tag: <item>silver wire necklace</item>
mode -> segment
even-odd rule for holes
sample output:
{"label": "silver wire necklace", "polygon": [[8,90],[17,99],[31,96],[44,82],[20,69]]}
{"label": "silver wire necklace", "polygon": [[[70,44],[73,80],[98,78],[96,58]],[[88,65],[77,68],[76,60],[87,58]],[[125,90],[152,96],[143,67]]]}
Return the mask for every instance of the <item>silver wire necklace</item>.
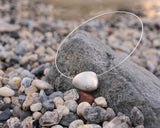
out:
{"label": "silver wire necklace", "polygon": [[[98,87],[98,77],[102,76],[102,75],[111,71],[116,68],[120,65],[122,64],[132,55],[139,45],[142,39],[143,33],[143,23],[141,19],[136,15],[130,12],[124,11],[110,11],[112,12],[107,12],[93,17],[85,21],[72,30],[62,41],[59,46],[56,53],[55,60],[55,66],[58,72],[63,76],[67,78],[72,80],[72,82],[73,86],[81,90],[86,91],[90,91],[88,92],[96,90]],[[90,71],[85,71],[78,74],[73,77],[69,76],[66,75],[62,73],[58,67],[57,62],[57,58],[59,51],[61,47],[72,34],[78,29],[82,26],[91,21],[95,19],[105,15],[113,14],[116,13],[122,13],[131,15],[137,18],[139,21],[141,25],[141,32],[140,37],[136,45],[130,53],[120,62],[116,65],[112,67],[108,70],[102,73],[98,74],[94,73],[96,72]]]}

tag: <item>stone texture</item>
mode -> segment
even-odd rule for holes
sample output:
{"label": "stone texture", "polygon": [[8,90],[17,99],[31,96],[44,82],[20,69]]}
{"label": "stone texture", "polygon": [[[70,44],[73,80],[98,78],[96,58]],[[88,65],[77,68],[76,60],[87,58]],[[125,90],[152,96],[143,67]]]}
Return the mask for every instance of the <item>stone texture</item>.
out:
{"label": "stone texture", "polygon": [[36,104],[32,104],[30,107],[30,109],[32,112],[36,112],[41,110],[42,108],[42,104],[40,103],[34,103]]}
{"label": "stone texture", "polygon": [[41,90],[42,89],[53,89],[53,87],[49,84],[46,82],[41,80],[35,79],[34,81],[33,79],[32,85],[36,87]]}
{"label": "stone texture", "polygon": [[72,89],[67,91],[64,93],[64,100],[78,100],[79,99],[79,95],[76,89]]}
{"label": "stone texture", "polygon": [[76,120],[72,122],[71,123],[69,126],[69,128],[77,128],[81,125],[84,125],[84,122],[81,120]]}
{"label": "stone texture", "polygon": [[26,98],[23,104],[23,110],[28,110],[33,101],[33,97],[32,94],[29,93],[26,97]]}
{"label": "stone texture", "polygon": [[55,97],[53,101],[57,109],[59,105],[63,105],[64,103],[63,99],[60,97]]}
{"label": "stone texture", "polygon": [[[109,106],[113,108],[116,112],[120,111],[129,116],[131,111],[133,107],[137,105],[144,115],[145,119],[144,121],[144,125],[146,128],[155,127],[160,127],[160,99],[159,101],[160,93],[160,80],[151,73],[143,68],[135,64],[129,60],[128,60],[110,72],[103,75],[99,78],[99,86],[97,90],[91,93],[95,97],[102,96],[106,98]],[[68,75],[74,76],[79,73],[85,71],[93,71],[98,74],[108,70],[112,67],[118,64],[124,57],[120,54],[114,53],[112,49],[111,49],[106,45],[102,43],[99,39],[92,35],[88,33],[83,31],[79,31],[66,43],[62,46],[57,59],[57,63],[60,71]],[[62,91],[67,90],[73,88],[71,81],[58,73],[54,65],[53,67],[47,75],[46,79],[56,90],[60,90]],[[68,57],[70,59],[64,59]]]}
{"label": "stone texture", "polygon": [[68,100],[64,102],[64,105],[72,112],[76,112],[77,110],[78,105],[76,101],[72,100]]}
{"label": "stone texture", "polygon": [[13,90],[7,87],[1,87],[0,90],[0,96],[13,96],[15,93]]}
{"label": "stone texture", "polygon": [[83,116],[84,112],[85,109],[89,107],[91,107],[91,105],[87,102],[83,102],[79,104],[77,108],[77,113],[79,116]]}
{"label": "stone texture", "polygon": [[103,107],[107,107],[107,103],[105,98],[103,97],[98,97],[94,99],[94,102],[99,106]]}

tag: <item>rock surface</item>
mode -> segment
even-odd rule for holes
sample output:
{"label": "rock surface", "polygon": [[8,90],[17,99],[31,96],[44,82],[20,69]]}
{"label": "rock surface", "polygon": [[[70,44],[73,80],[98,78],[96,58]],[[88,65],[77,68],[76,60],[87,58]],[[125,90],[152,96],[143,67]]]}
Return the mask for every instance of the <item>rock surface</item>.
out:
{"label": "rock surface", "polygon": [[[97,96],[102,96],[106,98],[110,107],[113,107],[116,112],[120,111],[127,115],[130,115],[130,112],[135,105],[141,110],[145,117],[144,122],[144,126],[147,128],[154,127],[158,127],[160,124],[160,99],[159,101],[160,93],[160,82],[153,74],[141,67],[135,64],[128,60],[124,63],[115,69],[110,72],[103,75],[99,78],[99,86],[97,90],[91,94]],[[83,31],[81,31],[76,33],[73,38],[62,46],[57,59],[57,63],[60,71],[67,75],[75,76],[77,74],[84,71],[93,71],[98,74],[102,73],[107,70],[116,65],[124,58],[119,54],[114,53],[108,46],[102,43],[99,39],[88,33]],[[54,65],[48,74],[46,79],[55,89],[63,91],[73,88],[71,80],[59,75]],[[107,63],[105,64],[101,62]]]}

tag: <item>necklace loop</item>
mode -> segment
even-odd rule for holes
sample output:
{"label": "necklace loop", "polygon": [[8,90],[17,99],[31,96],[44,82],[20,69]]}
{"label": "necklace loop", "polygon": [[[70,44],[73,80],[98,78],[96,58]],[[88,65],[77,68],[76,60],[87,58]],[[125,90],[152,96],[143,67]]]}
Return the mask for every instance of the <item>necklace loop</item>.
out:
{"label": "necklace loop", "polygon": [[141,25],[141,32],[140,37],[136,45],[133,49],[128,56],[127,56],[120,62],[116,65],[112,67],[108,70],[100,74],[97,74],[97,77],[104,75],[106,73],[107,73],[116,68],[120,65],[122,64],[132,55],[139,45],[142,39],[143,33],[143,23],[141,19],[139,18],[141,17],[139,17],[133,13],[125,11],[110,11],[112,12],[107,12],[93,17],[83,22],[75,28],[63,39],[58,48],[56,53],[55,60],[55,65],[58,72],[63,76],[69,79],[73,79],[73,77],[69,76],[67,76],[60,71],[57,65],[57,59],[58,53],[62,45],[66,42],[67,38],[71,36],[71,34],[72,34],[78,29],[85,24],[99,17],[106,15],[117,13],[122,13],[131,15],[136,17],[139,21]]}

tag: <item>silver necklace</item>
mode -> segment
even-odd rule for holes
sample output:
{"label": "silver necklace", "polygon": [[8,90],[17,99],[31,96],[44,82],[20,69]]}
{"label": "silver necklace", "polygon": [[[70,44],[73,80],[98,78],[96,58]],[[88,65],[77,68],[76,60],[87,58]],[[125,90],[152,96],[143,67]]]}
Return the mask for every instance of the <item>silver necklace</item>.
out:
{"label": "silver necklace", "polygon": [[[98,87],[98,77],[99,77],[105,74],[106,73],[107,73],[118,67],[118,66],[122,64],[132,55],[139,45],[142,39],[143,33],[143,23],[141,19],[136,15],[130,12],[124,11],[110,11],[112,12],[107,12],[93,17],[85,21],[72,30],[62,41],[59,46],[56,53],[55,60],[55,66],[58,72],[63,76],[67,78],[72,80],[72,82],[73,86],[81,90],[86,91],[93,91],[97,89]],[[136,45],[130,53],[120,62],[116,65],[112,67],[108,70],[102,73],[98,74],[94,73],[96,72],[90,71],[85,71],[78,74],[73,77],[69,76],[66,75],[62,73],[58,67],[57,62],[57,58],[59,51],[61,47],[72,34],[78,29],[82,26],[91,21],[95,19],[105,15],[113,14],[116,13],[122,13],[131,15],[137,18],[139,21],[141,25],[141,32],[140,37]]]}

